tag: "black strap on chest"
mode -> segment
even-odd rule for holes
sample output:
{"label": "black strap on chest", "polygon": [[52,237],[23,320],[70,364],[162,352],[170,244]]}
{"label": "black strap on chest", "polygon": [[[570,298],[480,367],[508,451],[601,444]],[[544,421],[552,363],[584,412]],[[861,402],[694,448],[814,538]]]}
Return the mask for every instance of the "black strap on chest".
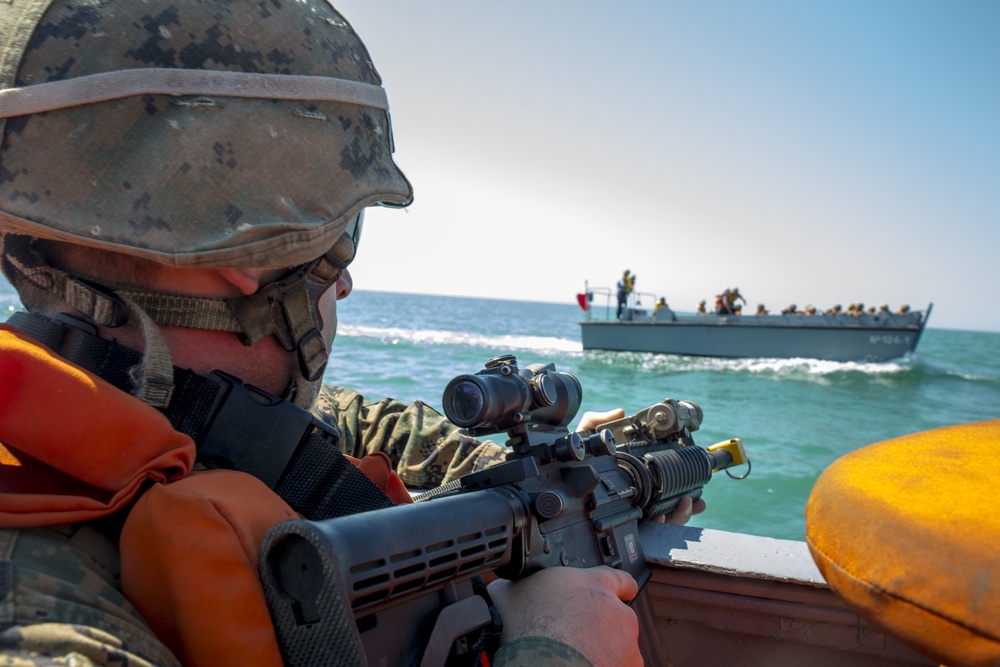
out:
{"label": "black strap on chest", "polygon": [[[191,437],[197,445],[197,460],[207,467],[234,469],[257,476],[307,520],[320,520],[391,506],[387,495],[339,451],[340,431],[295,404],[246,384],[234,376],[216,370],[206,377],[174,366],[175,392],[165,413],[175,429]],[[134,386],[128,370],[141,361],[140,353],[97,336],[93,325],[63,314],[54,319],[31,313],[17,312],[6,322],[41,342],[63,358],[96,375],[128,394]]]}

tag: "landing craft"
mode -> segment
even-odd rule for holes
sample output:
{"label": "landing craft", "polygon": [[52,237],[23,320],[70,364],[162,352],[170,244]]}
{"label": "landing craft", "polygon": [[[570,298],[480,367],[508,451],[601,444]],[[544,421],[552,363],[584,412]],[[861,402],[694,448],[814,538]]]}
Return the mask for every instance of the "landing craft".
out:
{"label": "landing craft", "polygon": [[[855,361],[886,361],[914,353],[934,304],[929,304],[925,311],[855,315],[848,314],[736,315],[681,315],[668,307],[659,309],[654,313],[637,305],[623,308],[620,319],[616,317],[610,288],[587,288],[577,298],[587,318],[580,322],[583,349],[655,353],[728,358],[810,358],[840,362]],[[594,294],[607,295],[607,307],[595,318],[593,299]]]}

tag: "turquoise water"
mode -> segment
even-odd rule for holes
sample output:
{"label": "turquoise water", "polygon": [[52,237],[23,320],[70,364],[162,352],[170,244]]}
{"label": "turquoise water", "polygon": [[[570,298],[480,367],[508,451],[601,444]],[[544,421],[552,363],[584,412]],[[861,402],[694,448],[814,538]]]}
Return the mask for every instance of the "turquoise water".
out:
{"label": "turquoise water", "polygon": [[913,357],[887,363],[840,363],[811,360],[720,360],[662,355],[582,351],[577,323],[583,312],[576,306],[358,291],[341,304],[339,333],[327,379],[364,390],[368,395],[423,400],[439,408],[443,386],[457,374],[479,371],[487,357],[513,352],[521,364],[553,361],[558,369],[576,374],[584,388],[584,411],[622,407],[631,413],[665,397],[695,401],[704,409],[704,421],[694,440],[704,447],[732,437],[741,437],[754,465],[750,477],[740,482],[718,475],[704,490],[709,509],[692,521],[700,526],[787,539],[804,539],[804,504],[820,471],[843,454],[873,442],[941,426],[1000,417],[1000,334],[927,329]]}
{"label": "turquoise water", "polygon": [[[521,364],[554,362],[558,370],[574,373],[584,386],[584,411],[622,407],[631,413],[666,397],[695,401],[704,409],[704,421],[694,440],[704,447],[732,437],[741,437],[754,466],[750,477],[740,482],[719,474],[704,490],[709,509],[692,521],[694,525],[795,540],[804,539],[803,509],[811,487],[822,470],[839,456],[867,444],[935,427],[1000,417],[1000,334],[927,329],[914,356],[887,363],[839,363],[810,360],[719,360],[659,355],[582,351],[577,323],[583,312],[574,304],[554,304],[356,291],[340,305],[338,337],[325,380],[357,388],[371,398],[388,396],[407,401],[420,399],[440,409],[442,389],[453,376],[479,371],[486,359],[499,354],[514,353]],[[18,303],[7,285],[0,282],[0,312],[10,312]]]}

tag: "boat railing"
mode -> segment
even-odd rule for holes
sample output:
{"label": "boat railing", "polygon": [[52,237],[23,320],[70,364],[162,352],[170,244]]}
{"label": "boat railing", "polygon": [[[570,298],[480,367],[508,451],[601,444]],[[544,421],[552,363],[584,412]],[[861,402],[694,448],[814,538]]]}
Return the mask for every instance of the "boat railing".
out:
{"label": "boat railing", "polygon": [[[585,281],[584,297],[586,301],[585,314],[585,320],[598,319],[594,317],[595,302],[604,301],[604,321],[611,321],[616,319],[617,307],[617,290],[610,287],[592,287]],[[660,297],[656,293],[648,292],[634,292],[629,296],[626,309],[622,319],[639,319],[643,317],[650,317],[651,310]],[[650,305],[649,309],[643,308],[643,298]]]}
{"label": "boat railing", "polygon": [[620,321],[635,323],[677,322],[690,324],[748,326],[791,326],[833,328],[922,328],[927,318],[923,311],[913,311],[903,314],[881,314],[856,316],[844,313],[839,314],[733,315],[708,315],[678,314],[671,310],[659,312],[655,317],[650,310],[639,308],[628,308],[623,315]]}
{"label": "boat railing", "polygon": [[629,298],[629,305],[633,307],[639,307],[643,305],[642,298],[647,296],[647,302],[651,307],[655,305],[659,298],[657,294],[650,292],[634,292]]}
{"label": "boat railing", "polygon": [[586,320],[591,320],[594,307],[595,295],[599,295],[603,297],[605,302],[605,314],[604,319],[608,320],[612,319],[612,298],[614,295],[613,290],[609,287],[593,287],[589,286],[589,282],[585,281],[585,288],[584,293],[586,301],[585,314],[586,312]]}

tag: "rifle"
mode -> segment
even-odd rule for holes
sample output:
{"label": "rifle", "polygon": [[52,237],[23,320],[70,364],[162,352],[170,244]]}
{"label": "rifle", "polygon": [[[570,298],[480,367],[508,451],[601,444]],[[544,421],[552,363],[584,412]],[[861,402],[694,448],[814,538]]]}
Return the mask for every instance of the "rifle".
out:
{"label": "rifle", "polygon": [[714,472],[749,462],[737,437],[702,450],[690,436],[700,426],[703,414],[698,404],[668,398],[626,418],[611,423],[597,432],[569,432],[567,426],[579,410],[583,390],[577,378],[546,363],[519,369],[512,354],[489,359],[484,370],[454,378],[445,389],[443,400],[446,417],[475,436],[506,432],[510,449],[504,462],[417,497],[416,502],[322,521],[286,521],[269,530],[259,558],[260,576],[286,665],[472,665],[499,637],[500,620],[479,577],[488,573],[515,580],[550,566],[591,567],[604,564],[628,571],[642,587],[650,577],[638,537],[638,523],[670,512],[685,494],[697,498]]}

